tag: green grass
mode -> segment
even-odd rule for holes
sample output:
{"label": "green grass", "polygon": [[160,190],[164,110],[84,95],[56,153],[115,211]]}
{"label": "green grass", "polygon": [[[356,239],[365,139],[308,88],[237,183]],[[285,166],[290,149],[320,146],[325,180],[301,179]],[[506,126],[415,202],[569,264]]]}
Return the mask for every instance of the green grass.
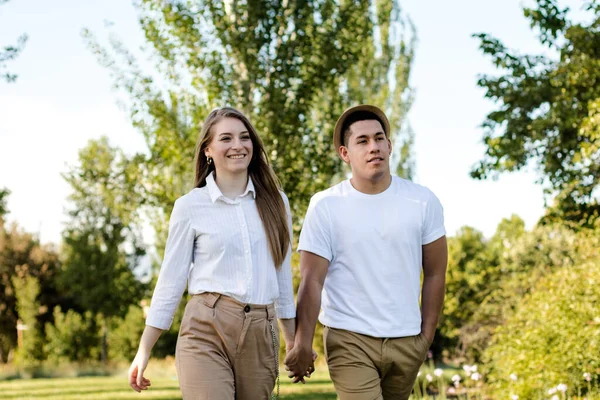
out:
{"label": "green grass", "polygon": [[[125,375],[121,376],[41,379],[22,379],[7,381],[0,381],[0,397],[4,400],[12,400],[39,399],[50,400],[109,399],[113,400],[128,399],[154,399],[169,400],[182,399],[176,378],[152,378],[152,387],[141,394],[136,393],[128,386]],[[326,369],[314,374],[305,385],[291,383],[283,370],[281,380],[281,400],[333,400],[338,399]]]}

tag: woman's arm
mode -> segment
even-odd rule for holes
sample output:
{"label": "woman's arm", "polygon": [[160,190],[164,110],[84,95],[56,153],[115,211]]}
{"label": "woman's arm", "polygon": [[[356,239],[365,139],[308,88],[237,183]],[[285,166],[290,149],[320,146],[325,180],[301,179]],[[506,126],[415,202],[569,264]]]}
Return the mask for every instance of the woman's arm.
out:
{"label": "woman's arm", "polygon": [[150,380],[142,376],[147,366],[151,351],[163,330],[169,329],[176,309],[181,300],[185,288],[190,267],[192,263],[194,247],[195,233],[191,226],[191,222],[186,212],[186,204],[179,199],[175,203],[169,223],[169,231],[163,261],[146,320],[146,326],[142,335],[137,353],[129,370],[129,385],[138,392],[145,390],[150,386]]}
{"label": "woman's arm", "polygon": [[130,385],[135,391],[139,392],[142,390],[146,390],[150,385],[150,380],[144,377],[143,374],[147,366],[151,351],[162,332],[162,330],[148,325],[146,325],[142,335],[137,353],[129,369],[128,376]]}

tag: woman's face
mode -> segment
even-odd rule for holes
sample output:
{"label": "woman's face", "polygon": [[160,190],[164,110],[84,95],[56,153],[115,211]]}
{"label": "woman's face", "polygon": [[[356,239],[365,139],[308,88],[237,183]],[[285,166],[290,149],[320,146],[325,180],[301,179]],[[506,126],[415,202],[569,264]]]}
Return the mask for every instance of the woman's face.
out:
{"label": "woman's face", "polygon": [[253,153],[253,144],[248,130],[242,121],[238,119],[228,117],[222,119],[211,128],[212,138],[205,151],[205,155],[212,158],[216,170],[217,176],[234,175],[247,172]]}

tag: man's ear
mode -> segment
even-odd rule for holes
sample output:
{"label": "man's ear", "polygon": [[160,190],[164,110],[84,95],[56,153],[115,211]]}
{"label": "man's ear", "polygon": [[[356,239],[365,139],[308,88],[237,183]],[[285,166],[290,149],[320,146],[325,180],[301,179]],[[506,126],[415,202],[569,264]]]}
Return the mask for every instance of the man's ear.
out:
{"label": "man's ear", "polygon": [[350,160],[349,161],[348,150],[346,146],[340,146],[338,150],[338,152],[343,161],[349,164]]}

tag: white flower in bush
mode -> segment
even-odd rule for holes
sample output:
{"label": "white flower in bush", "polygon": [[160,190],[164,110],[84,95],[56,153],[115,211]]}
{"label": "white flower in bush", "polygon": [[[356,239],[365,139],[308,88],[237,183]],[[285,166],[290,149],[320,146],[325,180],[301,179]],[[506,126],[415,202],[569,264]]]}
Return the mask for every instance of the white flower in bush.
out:
{"label": "white flower in bush", "polygon": [[591,381],[591,374],[589,372],[585,372],[583,375],[584,379],[589,382]]}
{"label": "white flower in bush", "polygon": [[429,382],[432,382],[433,378],[430,374],[428,374],[427,373],[426,378]]}
{"label": "white flower in bush", "polygon": [[567,385],[562,383],[558,385],[557,385],[556,389],[561,392],[565,393],[567,390]]}
{"label": "white flower in bush", "polygon": [[439,368],[438,368],[434,370],[434,375],[438,377],[441,377],[443,374],[443,370]]}
{"label": "white flower in bush", "polygon": [[452,376],[451,380],[454,382],[459,382],[461,381],[461,377],[457,374],[456,374]]}
{"label": "white flower in bush", "polygon": [[509,397],[511,397],[511,400],[518,400],[519,398],[519,396],[515,394],[513,394]]}
{"label": "white flower in bush", "polygon": [[470,376],[472,373],[477,372],[477,365],[471,365],[473,366],[468,365],[464,365],[463,368],[464,371],[467,376]]}
{"label": "white flower in bush", "polygon": [[560,400],[559,396],[557,395],[553,395],[555,396],[552,396],[551,400]]}
{"label": "white flower in bush", "polygon": [[517,381],[518,379],[517,375],[513,373],[511,373],[510,376],[509,376],[512,381]]}
{"label": "white flower in bush", "polygon": [[481,378],[481,375],[478,373],[476,372],[472,374],[471,379],[477,381]]}
{"label": "white flower in bush", "polygon": [[552,388],[548,390],[548,395],[552,395],[556,393],[557,391],[557,389],[556,388]]}

